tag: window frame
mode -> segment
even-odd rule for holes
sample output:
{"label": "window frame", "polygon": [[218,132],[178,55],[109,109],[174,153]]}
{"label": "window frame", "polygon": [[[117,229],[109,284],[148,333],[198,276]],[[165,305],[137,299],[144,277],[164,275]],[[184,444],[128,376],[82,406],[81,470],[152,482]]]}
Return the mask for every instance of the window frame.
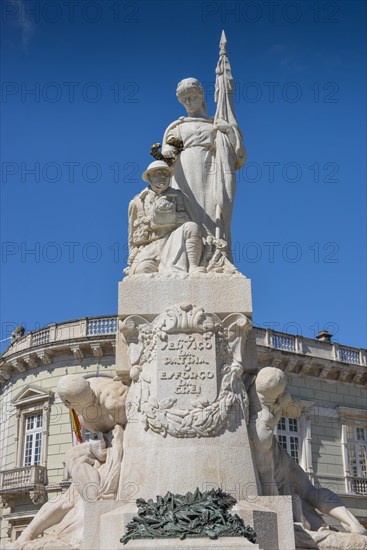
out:
{"label": "window frame", "polygon": [[[361,446],[358,442],[356,434],[358,429],[363,428],[365,437],[364,446],[367,454],[367,411],[363,409],[356,409],[349,407],[338,406],[338,411],[341,424],[341,442],[345,484],[345,489],[347,494],[356,495],[367,495],[367,475],[358,475],[361,471],[360,466],[357,466],[357,475],[354,476],[353,465],[353,458],[350,450],[353,446],[355,456],[358,462],[358,454],[356,447]],[[362,490],[357,492],[356,487],[362,483]],[[353,437],[349,435],[352,429]],[[367,458],[366,460],[366,473],[367,471]]]}
{"label": "window frame", "polygon": [[[39,465],[41,460],[43,433],[43,412],[34,412],[25,416],[24,442],[23,443],[24,450],[23,457],[23,466],[25,467]],[[32,427],[28,427],[29,421],[32,418],[34,419]],[[30,441],[31,445],[29,447],[27,442]],[[26,459],[28,454],[29,460]],[[26,452],[30,449],[30,453]]]}
{"label": "window frame", "polygon": [[[279,421],[274,432],[276,436],[278,441],[292,459],[296,461],[297,464],[300,464],[301,460],[302,450],[302,436],[299,419],[295,418],[290,418],[283,416]],[[292,448],[292,439],[297,439],[297,458],[293,457]],[[290,426],[292,422],[297,422],[297,430],[292,430]],[[286,445],[284,446],[280,439],[281,438],[285,438]],[[280,428],[280,423],[284,423],[285,428]]]}
{"label": "window frame", "polygon": [[[28,385],[12,400],[16,413],[16,468],[25,468],[37,465],[47,467],[47,459],[50,419],[50,411],[54,396],[54,392],[45,390],[35,385]],[[27,432],[26,428],[27,418],[33,415],[38,415],[42,414],[42,428],[39,433],[41,433],[41,439],[40,460],[38,464],[25,465],[26,438]]]}
{"label": "window frame", "polygon": [[[293,418],[297,420],[298,424],[299,448],[299,465],[307,474],[311,482],[314,483],[315,477],[312,460],[312,446],[311,423],[311,416],[313,413],[313,408],[316,402],[302,399],[300,400],[301,406],[301,413],[298,418],[289,416],[283,418]],[[277,438],[278,432],[278,424],[274,430],[274,434]],[[294,434],[297,432],[290,432],[290,434]]]}
{"label": "window frame", "polygon": [[[349,457],[351,469],[351,473],[353,477],[360,478],[367,478],[367,425],[366,427],[355,425],[347,425],[347,438]],[[360,449],[364,449],[364,462],[362,462],[363,458],[361,460],[360,453]],[[358,436],[358,430],[362,430],[364,436],[362,440]],[[352,432],[352,437],[350,437],[350,432]],[[353,450],[353,456],[352,453],[352,448]]]}

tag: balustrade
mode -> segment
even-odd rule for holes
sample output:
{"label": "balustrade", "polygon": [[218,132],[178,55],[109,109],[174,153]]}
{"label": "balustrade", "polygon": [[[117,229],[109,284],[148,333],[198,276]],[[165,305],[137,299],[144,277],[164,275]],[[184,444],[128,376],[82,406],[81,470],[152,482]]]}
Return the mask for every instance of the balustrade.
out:
{"label": "balustrade", "polygon": [[0,493],[8,493],[17,492],[25,488],[31,488],[38,485],[45,485],[46,481],[46,468],[42,466],[37,465],[27,467],[17,468],[0,472]]}
{"label": "balustrade", "polygon": [[255,328],[256,339],[257,345],[299,354],[327,359],[334,361],[339,361],[350,364],[357,365],[366,366],[366,356],[364,352],[358,349],[346,347],[340,347],[337,343],[332,346],[328,343],[324,343],[297,335],[290,335],[283,333],[278,333],[271,330],[267,330]]}
{"label": "balustrade", "polygon": [[295,351],[296,349],[295,342],[295,338],[294,337],[284,336],[286,335],[273,334],[272,337],[272,347],[278,349],[286,350],[287,351]]}
{"label": "balustrade", "polygon": [[346,362],[352,364],[359,364],[360,362],[359,353],[358,351],[346,348],[339,348],[339,360],[343,362]]}
{"label": "balustrade", "polygon": [[367,495],[367,478],[365,477],[354,477],[350,479],[351,483],[351,491],[358,494]]}
{"label": "balustrade", "polygon": [[88,319],[87,328],[87,335],[95,335],[114,334],[116,333],[117,319],[114,317],[109,317],[105,318],[100,318]]}
{"label": "balustrade", "polygon": [[50,339],[50,328],[45,328],[47,329],[40,330],[32,334],[32,346],[34,346],[43,345],[49,343]]}

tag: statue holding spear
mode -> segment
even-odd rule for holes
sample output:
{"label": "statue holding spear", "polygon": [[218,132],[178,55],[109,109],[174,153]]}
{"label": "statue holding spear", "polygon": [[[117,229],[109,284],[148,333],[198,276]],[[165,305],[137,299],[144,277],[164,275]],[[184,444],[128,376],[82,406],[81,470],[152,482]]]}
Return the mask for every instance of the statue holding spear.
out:
{"label": "statue holding spear", "polygon": [[226,49],[227,40],[223,30],[220,42],[220,52],[216,72],[215,101],[217,106],[213,124],[220,127],[221,121],[225,121],[230,127],[225,131],[217,132],[215,143],[216,149],[215,155],[216,159],[215,189],[216,205],[216,225],[217,237],[224,236],[230,246],[231,241],[230,234],[230,228],[236,184],[236,177],[234,171],[242,167],[246,159],[246,152],[244,147],[242,134],[238,126],[234,109],[234,81]]}
{"label": "statue holding spear", "polygon": [[216,78],[215,101],[217,105],[215,117],[208,116],[202,86],[196,78],[187,78],[178,83],[176,92],[179,102],[186,108],[187,116],[183,116],[169,125],[164,135],[161,154],[159,150],[159,144],[155,144],[151,151],[154,157],[169,163],[173,169],[172,186],[180,189],[191,200],[194,220],[205,228],[207,235],[226,241],[230,257],[231,238],[230,231],[236,180],[235,171],[242,167],[246,159],[246,154],[241,133],[236,120],[234,110],[234,83],[226,50],[226,37],[222,31],[219,59],[216,70]]}

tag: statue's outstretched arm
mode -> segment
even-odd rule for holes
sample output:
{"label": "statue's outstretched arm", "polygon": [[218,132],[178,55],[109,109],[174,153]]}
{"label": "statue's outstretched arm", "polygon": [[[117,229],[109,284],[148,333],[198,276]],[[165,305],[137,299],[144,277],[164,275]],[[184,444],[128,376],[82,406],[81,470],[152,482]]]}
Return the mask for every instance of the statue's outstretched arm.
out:
{"label": "statue's outstretched arm", "polygon": [[23,542],[33,540],[35,539],[46,530],[51,527],[60,523],[69,511],[74,507],[75,499],[77,496],[77,492],[74,486],[72,484],[65,493],[55,500],[47,502],[40,508],[36,515],[17,540],[17,546]]}

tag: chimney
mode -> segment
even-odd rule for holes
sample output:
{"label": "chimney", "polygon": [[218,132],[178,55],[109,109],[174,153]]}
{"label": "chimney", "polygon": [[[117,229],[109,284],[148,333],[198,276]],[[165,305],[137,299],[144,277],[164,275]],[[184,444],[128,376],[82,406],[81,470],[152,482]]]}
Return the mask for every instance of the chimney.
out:
{"label": "chimney", "polygon": [[320,341],[321,342],[331,342],[331,339],[333,335],[328,332],[327,330],[322,330],[324,331],[320,331],[316,336],[316,339]]}

